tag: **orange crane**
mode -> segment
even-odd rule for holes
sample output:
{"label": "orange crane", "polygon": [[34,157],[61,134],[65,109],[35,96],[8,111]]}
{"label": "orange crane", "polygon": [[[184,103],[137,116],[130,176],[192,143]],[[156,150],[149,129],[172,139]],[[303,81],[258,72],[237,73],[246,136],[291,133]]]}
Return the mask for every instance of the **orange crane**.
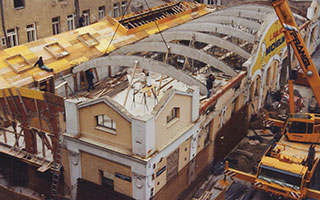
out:
{"label": "orange crane", "polygon": [[[291,45],[298,60],[301,68],[303,72],[304,76],[308,82],[319,105],[320,105],[320,78],[316,68],[305,45],[297,26],[289,6],[286,0],[272,0],[272,4],[281,23],[283,27],[284,32],[287,43]],[[307,114],[294,114],[294,105],[293,82],[289,73],[288,87],[289,89],[289,100],[290,114],[285,122],[281,123],[277,122],[278,126],[282,127],[282,135],[286,136],[288,140],[292,141],[303,142],[316,143],[320,143],[319,115]]]}
{"label": "orange crane", "polygon": [[[307,113],[294,113],[293,79],[288,80],[290,113],[285,122],[274,121],[278,126],[282,127],[282,137],[268,148],[262,157],[258,165],[256,174],[250,174],[229,168],[227,161],[224,174],[228,176],[235,177],[253,183],[255,189],[263,191],[286,198],[298,200],[308,197],[318,199],[320,199],[320,191],[311,188],[313,179],[315,180],[316,171],[319,170],[320,146],[309,143],[320,143],[320,115]],[[298,60],[305,76],[314,94],[319,105],[320,103],[320,78],[297,27],[291,11],[286,0],[272,0],[272,4],[284,29],[284,32],[287,43],[291,45]]]}

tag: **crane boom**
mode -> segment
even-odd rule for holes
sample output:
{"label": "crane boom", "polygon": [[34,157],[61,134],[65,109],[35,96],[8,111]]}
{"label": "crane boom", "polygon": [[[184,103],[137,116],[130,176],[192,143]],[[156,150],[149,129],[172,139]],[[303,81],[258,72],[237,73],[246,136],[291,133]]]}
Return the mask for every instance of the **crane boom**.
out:
{"label": "crane boom", "polygon": [[284,32],[287,43],[291,44],[292,47],[299,62],[305,76],[309,84],[318,103],[320,106],[320,78],[317,69],[314,64],[304,42],[302,37],[297,28],[297,26],[289,6],[287,0],[272,0],[272,4],[279,19],[284,29]]}

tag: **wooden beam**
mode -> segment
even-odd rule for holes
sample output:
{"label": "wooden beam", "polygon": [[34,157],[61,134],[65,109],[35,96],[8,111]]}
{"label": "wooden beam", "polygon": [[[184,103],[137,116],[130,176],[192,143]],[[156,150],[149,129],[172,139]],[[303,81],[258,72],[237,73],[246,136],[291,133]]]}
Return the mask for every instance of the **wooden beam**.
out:
{"label": "wooden beam", "polygon": [[[161,86],[163,79],[163,75],[161,75],[161,77],[157,91],[157,97],[159,95]],[[170,52],[170,47],[165,56],[164,64],[165,63],[166,64],[168,60],[168,56]]]}
{"label": "wooden beam", "polygon": [[130,89],[131,88],[135,73],[136,73],[136,69],[139,62],[137,61],[135,61],[134,69],[133,70],[132,77],[128,86],[128,87],[125,98],[123,106],[125,107],[127,100]]}
{"label": "wooden beam", "polygon": [[22,105],[25,116],[28,117],[28,112],[25,104],[22,97],[20,92],[18,88],[16,88],[16,91],[18,95],[20,102],[21,106]]}
{"label": "wooden beam", "polygon": [[37,114],[40,126],[40,129],[42,129],[42,125],[41,116],[40,110],[38,108],[38,104],[37,99],[34,99],[34,102]]}
{"label": "wooden beam", "polygon": [[14,115],[8,102],[8,100],[6,96],[5,91],[2,89],[1,91],[5,101],[6,106],[5,106],[8,110],[13,120],[16,120],[15,115]]}

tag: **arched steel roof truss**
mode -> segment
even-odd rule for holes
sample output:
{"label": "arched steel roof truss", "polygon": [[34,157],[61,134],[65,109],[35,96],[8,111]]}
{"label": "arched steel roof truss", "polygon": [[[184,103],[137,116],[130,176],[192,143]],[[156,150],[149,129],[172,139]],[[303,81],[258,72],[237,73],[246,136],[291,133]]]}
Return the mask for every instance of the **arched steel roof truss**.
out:
{"label": "arched steel roof truss", "polygon": [[198,19],[189,22],[186,24],[192,24],[201,22],[204,23],[208,23],[223,24],[227,24],[241,26],[251,29],[255,30],[259,30],[259,29],[261,25],[255,21],[249,20],[245,18],[230,16],[213,16],[215,17],[209,16],[205,16]]}
{"label": "arched steel roof truss", "polygon": [[[230,67],[223,62],[212,56],[202,51],[189,47],[182,45],[170,43],[170,53],[171,53],[191,58],[192,59],[200,61],[209,65],[231,76],[235,76],[236,72]],[[163,42],[141,42],[131,45],[125,46],[111,53],[111,55],[120,54],[134,53],[139,52],[161,52],[165,53],[167,52],[167,48]]]}
{"label": "arched steel roof truss", "polygon": [[223,16],[221,15],[229,16],[240,17],[254,19],[262,21],[266,18],[267,14],[268,13],[259,12],[248,10],[243,9],[239,10],[225,9],[227,10],[221,10],[208,15],[209,16],[217,16],[215,15]]}
{"label": "arched steel roof truss", "polygon": [[110,56],[102,57],[80,64],[72,70],[73,73],[77,73],[88,69],[93,68],[104,66],[114,66],[119,67],[123,66],[130,67],[134,67],[136,61],[138,61],[139,68],[145,69],[151,71],[166,75],[182,82],[188,85],[194,85],[199,87],[201,94],[206,94],[207,91],[205,85],[198,80],[189,75],[182,71],[177,69],[173,66],[159,61],[154,60],[150,58],[146,58],[137,56],[115,55]]}
{"label": "arched steel roof truss", "polygon": [[266,14],[270,13],[274,13],[275,12],[273,8],[271,6],[267,6],[256,4],[242,4],[244,5],[239,5],[227,8],[229,10],[248,10],[257,12],[268,13]]}
{"label": "arched steel roof truss", "polygon": [[207,23],[197,23],[195,27],[195,24],[186,24],[167,30],[167,32],[180,30],[183,31],[189,31],[210,32],[214,32],[231,36],[237,38],[238,38],[253,44],[254,42],[254,35],[248,33],[238,29],[228,26],[219,24]]}
{"label": "arched steel roof truss", "polygon": [[[166,41],[181,40],[187,40],[192,41],[193,36],[195,40],[195,41],[204,43],[219,47],[235,53],[247,59],[250,57],[250,54],[238,46],[230,42],[215,36],[210,35],[202,33],[189,31],[177,31],[175,32],[163,32],[162,34],[164,38]],[[152,36],[142,41],[147,42],[160,42],[163,40],[162,39],[161,35],[157,34]]]}

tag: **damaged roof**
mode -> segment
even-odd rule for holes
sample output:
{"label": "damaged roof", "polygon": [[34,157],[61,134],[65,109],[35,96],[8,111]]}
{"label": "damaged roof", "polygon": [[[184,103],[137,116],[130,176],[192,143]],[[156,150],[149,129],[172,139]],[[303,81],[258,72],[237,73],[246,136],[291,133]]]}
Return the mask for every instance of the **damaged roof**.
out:
{"label": "damaged roof", "polygon": [[[27,86],[34,82],[52,74],[32,66],[41,55],[45,64],[50,68],[54,68],[54,74],[56,78],[69,73],[72,68],[82,63],[102,56],[120,47],[135,42],[159,31],[181,24],[208,13],[210,10],[199,4],[195,3],[187,3],[173,2],[137,13],[133,13],[120,18],[114,19],[108,16],[106,20],[100,21],[94,24],[32,42],[9,48],[0,51],[0,88]],[[157,18],[151,20],[138,23],[134,20],[148,13],[156,13],[162,10],[170,11],[174,10],[174,12],[167,15],[159,13]],[[134,27],[125,27],[124,20],[128,23],[132,23]],[[155,20],[159,26],[154,26]]]}

